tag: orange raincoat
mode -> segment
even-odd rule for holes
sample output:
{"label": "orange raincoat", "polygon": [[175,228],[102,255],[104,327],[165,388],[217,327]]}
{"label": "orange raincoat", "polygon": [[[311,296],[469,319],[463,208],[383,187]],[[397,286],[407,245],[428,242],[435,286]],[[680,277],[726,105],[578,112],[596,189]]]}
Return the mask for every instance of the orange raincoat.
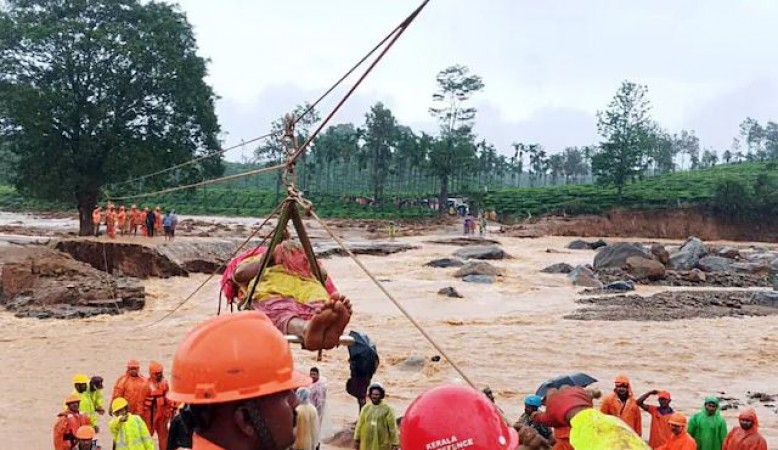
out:
{"label": "orange raincoat", "polygon": [[116,214],[113,207],[109,207],[108,211],[106,215],[106,233],[110,239],[116,239]]}
{"label": "orange raincoat", "polygon": [[744,430],[740,425],[731,430],[723,444],[722,450],[768,450],[765,438],[759,433],[758,428],[759,428],[758,419],[754,408],[746,408],[737,418],[751,420],[754,425],[748,430]]}
{"label": "orange raincoat", "polygon": [[132,376],[127,373],[119,378],[114,385],[112,400],[121,397],[125,398],[128,402],[128,406],[129,412],[138,415],[142,417],[144,410],[145,401],[151,391],[148,381],[143,376]]}
{"label": "orange raincoat", "polygon": [[642,421],[640,409],[634,397],[632,390],[631,383],[628,377],[624,376],[620,376],[616,378],[616,384],[626,384],[629,388],[629,396],[625,402],[622,402],[615,391],[604,398],[600,409],[602,413],[609,415],[615,416],[620,418],[636,432],[640,437],[642,434]]}
{"label": "orange raincoat", "polygon": [[655,405],[647,405],[646,407],[651,417],[651,427],[650,432],[649,445],[652,449],[656,449],[663,445],[672,435],[670,430],[669,419],[673,414],[668,414],[662,415],[659,411],[659,407]]}
{"label": "orange raincoat", "polygon": [[72,450],[72,445],[75,441],[75,434],[79,427],[83,425],[91,425],[90,419],[87,415],[79,413],[74,413],[68,410],[59,413],[53,429],[53,442],[55,450]]}
{"label": "orange raincoat", "polygon": [[119,209],[117,216],[117,222],[119,230],[121,234],[124,234],[125,230],[125,226],[127,222],[127,215],[125,209],[126,208],[122,205]]}
{"label": "orange raincoat", "polygon": [[155,229],[159,234],[163,229],[163,218],[161,213],[161,209],[158,205],[155,209]]}
{"label": "orange raincoat", "polygon": [[144,208],[140,216],[141,220],[140,224],[143,236],[149,236],[148,231],[146,226],[148,213],[148,208]]}
{"label": "orange raincoat", "polygon": [[100,208],[101,207],[97,207],[93,209],[92,216],[92,221],[93,225],[98,225],[101,223],[102,219],[102,212]]}
{"label": "orange raincoat", "polygon": [[163,379],[159,382],[155,381],[154,374],[163,372],[163,365],[156,362],[151,362],[149,369],[149,395],[145,398],[143,418],[152,436],[156,433],[158,437],[159,450],[167,450],[168,432],[169,423],[177,407],[177,405],[166,398],[169,388],[167,380]]}
{"label": "orange raincoat", "polygon": [[671,424],[683,426],[683,428],[680,434],[676,435],[671,432],[665,444],[659,447],[658,450],[696,450],[697,446],[696,442],[687,432],[686,427],[688,420],[685,416],[679,413],[673,413],[667,420],[668,428]]}
{"label": "orange raincoat", "polygon": [[138,208],[134,205],[130,208],[129,217],[130,232],[134,234],[137,232],[137,228],[141,223],[141,211],[137,209]]}

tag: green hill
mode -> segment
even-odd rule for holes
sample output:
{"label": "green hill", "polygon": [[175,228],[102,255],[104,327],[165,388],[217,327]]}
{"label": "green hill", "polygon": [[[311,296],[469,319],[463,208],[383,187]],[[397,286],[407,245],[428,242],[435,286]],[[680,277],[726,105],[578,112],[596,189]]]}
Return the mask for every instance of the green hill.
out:
{"label": "green hill", "polygon": [[595,185],[575,185],[534,188],[513,188],[496,190],[487,194],[484,200],[486,207],[495,209],[504,219],[508,221],[546,214],[599,214],[613,208],[638,209],[666,209],[697,205],[709,205],[716,196],[718,186],[725,182],[740,181],[749,187],[754,186],[760,174],[770,173],[765,163],[744,163],[718,166],[709,169],[672,173],[637,181],[626,186],[620,200],[614,187]]}

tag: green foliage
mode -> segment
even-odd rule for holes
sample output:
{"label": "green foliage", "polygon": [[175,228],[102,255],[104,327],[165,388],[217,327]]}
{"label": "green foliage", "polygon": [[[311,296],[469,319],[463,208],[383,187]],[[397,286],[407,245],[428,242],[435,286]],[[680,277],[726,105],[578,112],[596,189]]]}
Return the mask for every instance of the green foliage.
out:
{"label": "green foliage", "polygon": [[[86,2],[53,2],[45,0],[8,0],[0,17],[0,133],[15,155],[15,185],[28,196],[63,201],[77,200],[81,214],[82,234],[92,231],[89,215],[101,189],[106,183],[152,172],[218,150],[217,136],[219,128],[214,110],[215,95],[205,82],[206,62],[196,54],[197,48],[192,30],[183,13],[167,4],[134,0],[98,0]],[[174,174],[174,179],[160,177],[148,183],[159,185],[188,181],[219,175],[222,170],[219,157],[185,168]]]}
{"label": "green foliage", "polygon": [[[716,206],[719,186],[732,180],[739,180],[746,188],[746,194],[739,198],[733,193],[738,187],[731,185],[731,201],[724,202],[725,197],[721,197],[720,211],[727,207],[732,207],[737,202],[748,205],[753,197],[752,187],[760,177],[768,176],[770,180],[775,180],[773,174],[765,175],[766,165],[757,163],[743,163],[716,167],[697,171],[671,173],[639,181],[625,186],[621,199],[614,186],[592,185],[576,185],[527,188],[502,189],[489,192],[484,201],[486,207],[495,209],[506,221],[520,220],[544,214],[599,214],[614,208],[637,209],[669,209],[687,206]],[[762,183],[774,187],[764,188],[778,197],[778,180]],[[754,202],[754,209],[766,207]]]}
{"label": "green foliage", "polygon": [[650,116],[650,104],[646,96],[648,88],[625,80],[606,110],[598,113],[598,131],[604,139],[592,160],[592,169],[600,184],[614,184],[620,196],[625,185],[647,168],[647,160],[655,138],[654,125]]}

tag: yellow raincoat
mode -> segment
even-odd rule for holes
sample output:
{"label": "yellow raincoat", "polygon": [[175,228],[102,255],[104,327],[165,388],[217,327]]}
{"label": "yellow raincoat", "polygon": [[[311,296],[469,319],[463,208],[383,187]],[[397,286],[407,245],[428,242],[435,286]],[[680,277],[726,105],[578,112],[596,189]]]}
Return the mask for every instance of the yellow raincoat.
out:
{"label": "yellow raincoat", "polygon": [[104,409],[104,402],[103,389],[97,389],[95,390],[88,390],[94,409]]}
{"label": "yellow raincoat", "polygon": [[359,450],[389,450],[394,446],[399,446],[399,437],[394,414],[391,407],[382,402],[377,405],[370,403],[363,407],[354,434],[354,440],[359,441],[360,445]]}
{"label": "yellow raincoat", "polygon": [[650,450],[650,448],[629,426],[617,417],[606,415],[594,409],[585,409],[574,416],[571,421],[570,443],[575,450]]}
{"label": "yellow raincoat", "polygon": [[128,412],[126,421],[122,422],[118,416],[109,422],[109,428],[113,437],[113,441],[115,445],[115,450],[155,450],[153,442],[146,425],[141,417]]}

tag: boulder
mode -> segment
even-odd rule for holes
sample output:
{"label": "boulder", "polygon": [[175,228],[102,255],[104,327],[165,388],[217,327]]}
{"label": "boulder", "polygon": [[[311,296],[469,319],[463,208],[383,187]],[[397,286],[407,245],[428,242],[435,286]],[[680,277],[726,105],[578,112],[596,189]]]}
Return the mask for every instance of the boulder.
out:
{"label": "boulder", "polygon": [[609,244],[607,242],[601,239],[597,240],[590,243],[589,242],[589,247],[594,250],[596,250],[603,247],[605,247]]}
{"label": "boulder", "polygon": [[706,272],[726,272],[730,271],[733,260],[725,257],[708,255],[700,259],[697,265],[699,268]]}
{"label": "boulder", "polygon": [[610,268],[621,269],[625,267],[627,258],[634,256],[646,258],[651,258],[643,247],[637,244],[629,243],[618,243],[601,248],[595,256],[593,265],[595,270],[606,269]]}
{"label": "boulder", "polygon": [[468,275],[463,277],[463,281],[467,282],[491,284],[495,281],[495,277],[488,275]]}
{"label": "boulder", "polygon": [[593,271],[590,268],[580,265],[575,267],[573,271],[568,274],[568,276],[572,281],[573,285],[592,288],[600,289],[604,286],[597,278]]}
{"label": "boulder", "polygon": [[430,267],[441,268],[458,267],[462,267],[465,263],[461,260],[457,258],[440,258],[428,262],[424,266]]}
{"label": "boulder", "polygon": [[736,262],[731,264],[731,268],[736,272],[747,273],[763,276],[769,275],[771,271],[771,267],[767,264],[762,262]]}
{"label": "boulder", "polygon": [[590,249],[591,248],[587,242],[582,240],[574,240],[567,245],[566,248],[576,250]]}
{"label": "boulder", "polygon": [[681,246],[681,251],[685,251],[690,253],[700,258],[708,254],[708,250],[706,246],[699,238],[695,237],[689,237],[682,247]]}
{"label": "boulder", "polygon": [[666,267],[659,261],[639,256],[629,256],[626,261],[626,271],[636,279],[641,280],[652,280],[652,281],[664,279],[666,275]]}
{"label": "boulder", "polygon": [[755,293],[752,299],[755,303],[765,306],[778,308],[778,292],[774,291],[766,291],[764,292],[759,292]]}
{"label": "boulder", "polygon": [[466,259],[496,260],[508,258],[508,256],[504,250],[498,245],[488,245],[484,246],[476,246],[464,247],[456,251],[454,255],[459,258]]}
{"label": "boulder", "polygon": [[718,249],[716,255],[721,257],[733,259],[739,259],[741,256],[739,250],[735,248],[731,247],[726,247]]}
{"label": "boulder", "polygon": [[460,294],[458,292],[454,287],[450,287],[441,288],[438,292],[439,295],[442,295],[453,298],[462,298],[464,297]]}
{"label": "boulder", "polygon": [[650,253],[661,263],[666,266],[670,263],[670,254],[664,246],[660,244],[653,244],[650,249]]}
{"label": "boulder", "polygon": [[558,263],[545,267],[540,271],[546,273],[559,274],[567,274],[572,272],[573,268],[570,264],[564,263]]}
{"label": "boulder", "polygon": [[621,280],[606,284],[603,288],[605,290],[621,292],[631,291],[635,290],[635,285],[633,281],[629,280]]}
{"label": "boulder", "polygon": [[705,272],[695,268],[683,274],[682,277],[684,280],[697,283],[701,282],[705,282],[707,278]]}
{"label": "boulder", "polygon": [[454,274],[455,277],[464,277],[470,275],[485,275],[494,277],[495,276],[502,275],[502,270],[484,261],[475,261],[473,262],[468,262],[457,270]]}
{"label": "boulder", "polygon": [[670,267],[677,270],[690,270],[694,269],[697,265],[700,259],[701,258],[691,253],[682,250],[675,253],[671,254],[670,261]]}

